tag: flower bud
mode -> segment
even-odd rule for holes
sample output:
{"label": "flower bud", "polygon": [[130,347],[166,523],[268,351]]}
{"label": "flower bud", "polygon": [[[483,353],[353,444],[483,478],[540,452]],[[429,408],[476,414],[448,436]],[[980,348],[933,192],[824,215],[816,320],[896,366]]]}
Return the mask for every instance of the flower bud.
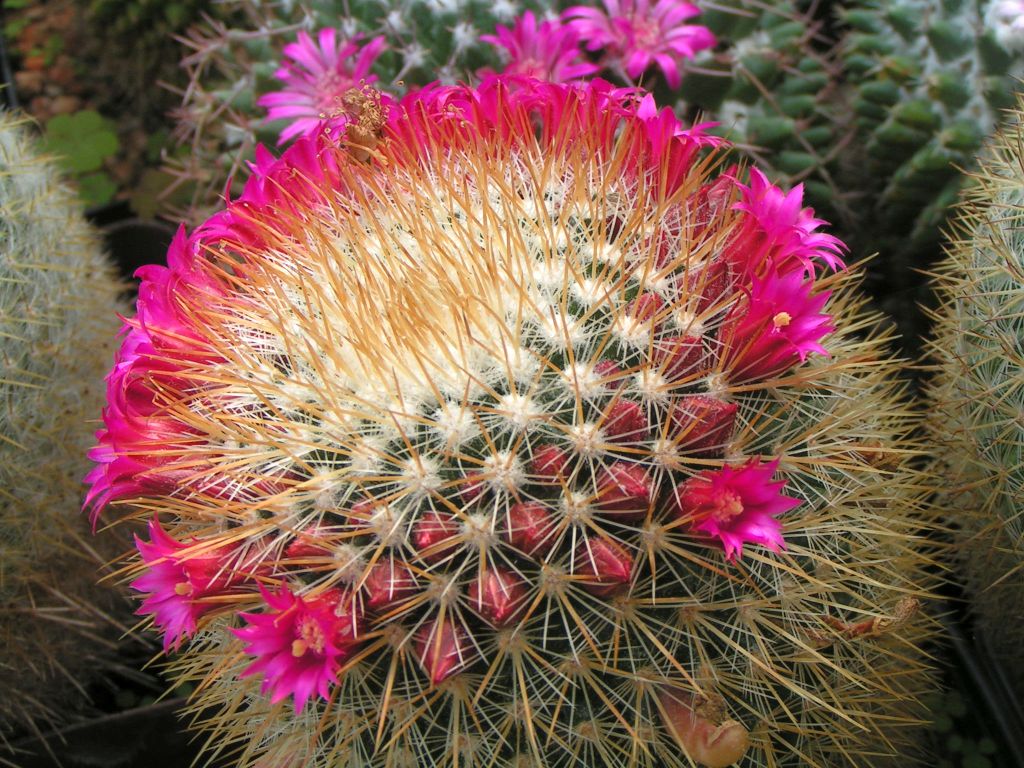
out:
{"label": "flower bud", "polygon": [[366,607],[377,612],[386,612],[412,598],[417,592],[417,583],[411,570],[404,564],[390,557],[385,557],[372,566],[363,583]]}
{"label": "flower bud", "polygon": [[639,403],[629,400],[621,399],[612,403],[605,413],[605,417],[601,427],[606,438],[614,442],[640,442],[648,438],[648,422],[644,409]]}
{"label": "flower bud", "polygon": [[605,538],[590,537],[580,543],[575,554],[574,569],[576,576],[580,577],[584,587],[590,592],[598,596],[608,596],[630,582],[632,578],[633,558],[629,551],[619,543]]}
{"label": "flower bud", "polygon": [[660,295],[650,292],[646,292],[641,294],[627,305],[626,314],[633,317],[638,321],[655,325],[660,318],[660,314],[665,306],[665,301]]}
{"label": "flower bud", "polygon": [[693,336],[670,336],[656,340],[653,347],[653,359],[658,371],[667,381],[672,382],[694,377],[702,371],[705,351],[700,338]]}
{"label": "flower bud", "polygon": [[433,685],[437,685],[466,667],[476,653],[463,627],[449,619],[441,621],[433,617],[424,623],[416,633],[414,640],[415,653],[424,671],[430,679]]}
{"label": "flower bud", "polygon": [[644,468],[634,462],[618,461],[603,468],[599,474],[597,484],[598,497],[596,505],[602,513],[612,515],[618,519],[641,519],[646,515],[652,496],[652,481]]}
{"label": "flower bud", "polygon": [[540,559],[544,558],[551,550],[555,542],[555,524],[549,509],[539,502],[521,502],[513,505],[507,512],[503,537],[512,547],[529,556]]}
{"label": "flower bud", "polygon": [[593,367],[594,373],[601,378],[606,389],[616,390],[620,388],[624,380],[623,370],[619,364],[612,360],[606,359],[597,362]]}
{"label": "flower bud", "polygon": [[518,574],[507,568],[496,566],[483,571],[470,583],[468,591],[471,609],[491,625],[500,628],[516,620],[526,607],[527,585]]}
{"label": "flower bud", "polygon": [[416,523],[413,530],[413,545],[416,551],[423,560],[429,563],[436,563],[451,555],[458,548],[460,527],[452,515],[435,511],[427,511]]}
{"label": "flower bud", "polygon": [[672,424],[670,435],[676,441],[681,452],[690,455],[721,457],[725,446],[731,439],[735,424],[737,405],[713,397],[701,395],[682,397],[675,404],[670,417]]}
{"label": "flower bud", "polygon": [[553,444],[544,444],[535,449],[529,465],[530,479],[539,484],[558,485],[564,480],[565,471],[569,461],[569,456],[564,450]]}

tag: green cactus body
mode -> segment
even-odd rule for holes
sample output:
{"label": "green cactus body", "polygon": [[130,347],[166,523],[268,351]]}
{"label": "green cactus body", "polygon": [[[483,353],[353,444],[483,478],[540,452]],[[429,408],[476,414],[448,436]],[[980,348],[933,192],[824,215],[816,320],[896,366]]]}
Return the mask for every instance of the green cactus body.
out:
{"label": "green cactus body", "polygon": [[[89,424],[103,398],[102,375],[112,357],[111,333],[116,332],[118,296],[123,289],[101,251],[98,235],[84,221],[73,192],[62,183],[56,164],[39,156],[27,122],[3,113],[0,117],[0,357],[3,373],[0,377],[0,733],[42,717],[56,717],[99,669],[110,636],[112,592],[94,585],[103,562],[81,513],[82,479],[89,467],[84,455],[95,427]],[[113,551],[108,541],[102,551]]]}
{"label": "green cactus body", "polygon": [[931,433],[941,444],[944,473],[952,479],[947,489],[956,527],[961,528],[962,565],[972,592],[971,606],[980,624],[978,637],[993,644],[1020,692],[1024,694],[1024,666],[1020,650],[1024,635],[1024,521],[1020,515],[1024,505],[1024,292],[1024,133],[1020,120],[1024,114],[1018,106],[1010,126],[1005,127],[984,156],[979,172],[973,174],[936,282],[940,303],[935,315],[937,334],[931,348],[938,362],[935,383],[930,394],[935,415]]}
{"label": "green cactus body", "polygon": [[711,28],[720,44],[712,51],[701,52],[691,63],[680,90],[681,106],[700,109],[704,118],[722,123],[719,130],[776,180],[789,186],[802,181],[807,192],[806,200],[815,210],[837,223],[848,223],[852,218],[844,195],[833,180],[837,150],[843,145],[844,127],[838,123],[839,84],[833,46],[821,30],[821,23],[801,3],[783,0],[765,3],[754,0],[735,0],[706,9],[695,21]]}
{"label": "green cactus body", "polygon": [[1000,123],[1000,110],[1011,106],[1015,80],[1024,74],[1024,60],[992,16],[998,1],[978,0],[903,0],[897,3],[869,0],[845,3],[839,14],[850,30],[840,47],[845,75],[852,89],[851,106],[864,155],[849,152],[846,173],[850,186],[865,192],[863,221],[872,221],[871,234],[864,238],[868,248],[878,248],[902,267],[914,266],[908,260],[937,246],[940,229],[961,185],[960,168],[971,166],[984,138]]}

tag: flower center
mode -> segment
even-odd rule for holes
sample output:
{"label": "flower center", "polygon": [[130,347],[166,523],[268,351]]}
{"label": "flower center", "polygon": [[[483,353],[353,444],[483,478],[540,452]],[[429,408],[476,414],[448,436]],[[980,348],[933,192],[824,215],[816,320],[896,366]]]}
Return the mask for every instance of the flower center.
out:
{"label": "flower center", "polygon": [[792,317],[788,312],[783,311],[778,313],[773,317],[772,322],[775,328],[778,329],[788,326],[792,322]]}
{"label": "flower center", "polygon": [[659,25],[655,22],[651,22],[645,19],[633,18],[632,23],[634,38],[638,48],[652,50],[657,48],[661,38],[661,30]]}
{"label": "flower center", "polygon": [[174,590],[175,594],[181,596],[186,596],[192,593],[192,584],[186,581],[184,582],[179,582],[174,585]]}
{"label": "flower center", "polygon": [[712,517],[718,522],[728,522],[741,514],[744,508],[740,497],[733,491],[726,490],[721,493],[711,511]]}
{"label": "flower center", "polygon": [[319,654],[323,652],[325,639],[321,626],[314,618],[307,616],[301,619],[298,625],[298,631],[299,637],[294,640],[291,647],[292,655],[297,658],[302,657],[309,649]]}
{"label": "flower center", "polygon": [[343,96],[351,89],[352,84],[349,79],[334,71],[327,71],[316,81],[316,105],[323,118],[335,117],[346,112]]}

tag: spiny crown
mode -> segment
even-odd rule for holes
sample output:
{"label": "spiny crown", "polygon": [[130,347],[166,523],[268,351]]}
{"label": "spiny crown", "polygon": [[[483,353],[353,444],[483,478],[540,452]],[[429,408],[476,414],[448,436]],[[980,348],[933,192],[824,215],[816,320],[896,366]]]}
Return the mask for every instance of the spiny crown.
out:
{"label": "spiny crown", "polygon": [[[786,196],[754,171],[747,186],[733,172],[711,181],[702,135],[602,84],[578,88],[499,78],[479,88],[435,89],[407,99],[373,147],[338,148],[322,137],[301,141],[278,162],[264,155],[244,197],[173,248],[168,269],[150,269],[115,372],[93,478],[93,500],[134,498],[172,528],[150,521],[151,542],[138,542],[145,572],[134,582],[170,647],[189,638],[180,673],[210,681],[199,703],[222,707],[211,728],[245,740],[245,759],[271,754],[302,763],[485,765],[728,765],[750,750],[751,760],[834,754],[859,738],[843,722],[845,701],[865,685],[875,693],[872,709],[920,685],[921,669],[914,661],[880,685],[847,653],[823,690],[804,666],[823,663],[825,647],[909,621],[913,607],[895,604],[920,576],[902,516],[856,522],[884,473],[893,493],[913,495],[899,461],[880,471],[904,418],[884,386],[849,363],[796,368],[833,329],[818,269],[841,266],[840,246],[800,204],[799,190]],[[868,546],[901,564],[864,580],[845,570]],[[268,723],[255,734],[242,721],[234,690]],[[878,669],[896,660],[886,650],[857,650]],[[301,735],[312,721],[324,740],[312,744]],[[867,715],[871,730],[900,715]],[[272,707],[292,696],[295,715]]]}

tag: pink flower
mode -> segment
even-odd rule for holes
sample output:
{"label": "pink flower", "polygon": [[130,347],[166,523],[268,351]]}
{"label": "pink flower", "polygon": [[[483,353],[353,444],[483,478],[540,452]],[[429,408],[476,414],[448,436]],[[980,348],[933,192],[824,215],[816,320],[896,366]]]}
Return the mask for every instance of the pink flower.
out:
{"label": "pink flower", "polygon": [[765,269],[773,268],[786,273],[795,265],[800,265],[808,276],[814,276],[818,261],[833,270],[845,269],[845,265],[841,257],[846,247],[839,239],[831,235],[816,231],[827,222],[814,217],[813,210],[802,206],[803,186],[799,184],[787,193],[769,182],[766,176],[755,168],[750,168],[750,185],[737,184],[742,198],[733,207],[748,214],[738,236],[730,243],[728,250],[730,260],[748,274],[761,274]]}
{"label": "pink flower", "polygon": [[771,273],[763,277],[754,277],[748,296],[731,307],[724,320],[720,332],[722,368],[731,383],[762,380],[782,373],[805,359],[811,351],[828,356],[827,351],[818,341],[836,329],[830,315],[820,312],[832,294],[828,291],[813,294],[814,282],[798,269],[787,274]]}
{"label": "pink flower", "polygon": [[263,598],[271,610],[263,613],[240,613],[250,626],[231,630],[246,643],[245,652],[257,658],[240,676],[263,673],[262,692],[272,691],[271,702],[275,704],[292,694],[297,715],[315,693],[325,700],[329,698],[329,685],[336,682],[340,665],[351,656],[359,643],[361,616],[351,595],[332,590],[313,598],[306,599],[283,587],[277,595],[261,589]]}
{"label": "pink flower", "polygon": [[605,48],[613,66],[624,69],[627,76],[635,81],[653,64],[657,64],[671,88],[678,88],[681,81],[682,62],[693,57],[697,52],[715,46],[716,39],[709,29],[702,26],[684,24],[686,20],[700,14],[699,8],[681,0],[658,0],[652,5],[650,0],[602,0],[607,12],[585,6],[572,6],[561,15],[587,44],[587,49],[593,51]]}
{"label": "pink flower", "polygon": [[727,559],[742,557],[742,546],[748,542],[760,543],[776,552],[784,546],[781,525],[774,517],[800,505],[802,500],[781,495],[786,481],[771,482],[771,478],[778,466],[778,459],[763,465],[757,457],[737,469],[727,465],[718,470],[705,471],[677,486],[675,496],[679,516],[695,531],[719,539],[723,545]]}
{"label": "pink flower", "polygon": [[324,121],[344,114],[343,96],[349,91],[377,81],[369,71],[386,45],[384,36],[377,36],[360,49],[358,35],[349,41],[339,41],[335,28],[320,29],[316,43],[305,31],[298,32],[298,41],[284,47],[283,52],[286,59],[274,75],[285,85],[285,89],[260,96],[257,104],[268,108],[268,120],[291,119],[289,125],[282,131],[278,144],[283,143],[296,136],[315,134]]}
{"label": "pink flower", "polygon": [[589,76],[599,71],[600,67],[595,64],[581,60],[582,54],[578,46],[579,39],[575,30],[554,20],[546,20],[538,25],[533,11],[526,11],[516,22],[512,30],[498,24],[495,35],[482,35],[479,39],[506,50],[508,59],[503,74],[527,76],[554,82],[568,82]]}
{"label": "pink flower", "polygon": [[135,537],[136,546],[148,570],[131,583],[131,588],[147,594],[136,615],[151,615],[155,626],[164,633],[164,651],[179,648],[183,639],[190,637],[196,632],[198,618],[217,607],[217,603],[203,600],[212,596],[228,594],[242,578],[233,564],[228,562],[228,551],[195,551],[198,545],[181,543],[167,534],[154,518],[149,523],[150,543]]}

